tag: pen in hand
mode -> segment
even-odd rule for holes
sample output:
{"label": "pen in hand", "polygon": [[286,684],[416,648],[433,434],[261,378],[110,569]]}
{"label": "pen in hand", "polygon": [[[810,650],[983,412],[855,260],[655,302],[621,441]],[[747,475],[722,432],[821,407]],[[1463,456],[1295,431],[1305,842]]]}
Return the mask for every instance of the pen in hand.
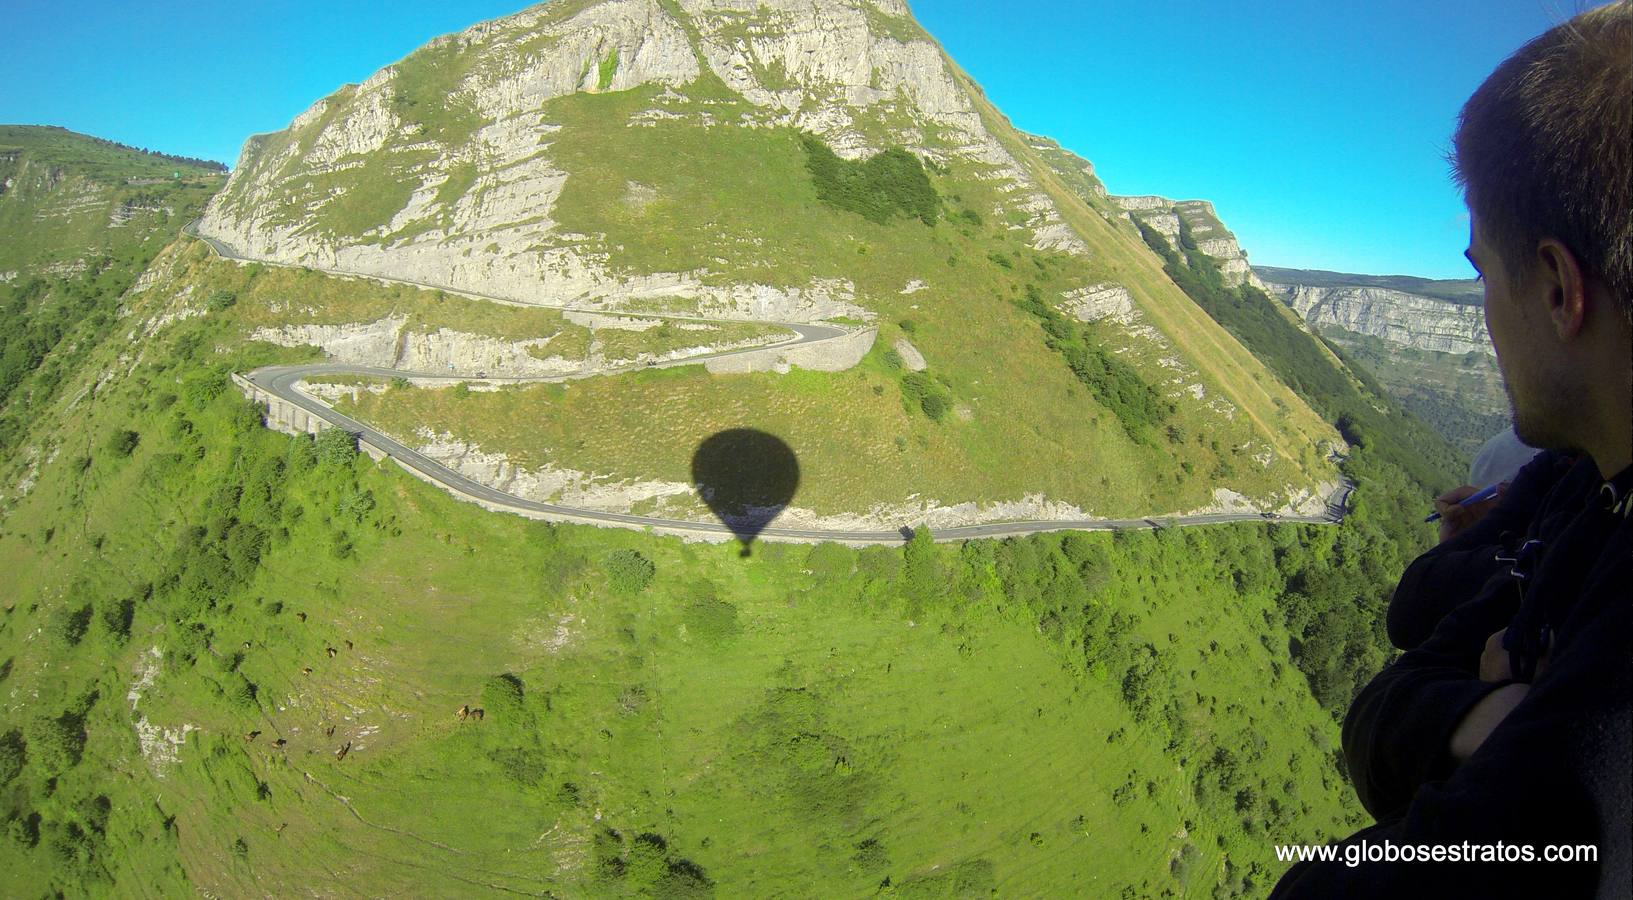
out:
{"label": "pen in hand", "polygon": [[[1489,485],[1455,504],[1460,507],[1467,507],[1488,500],[1498,494],[1501,482]],[[1442,515],[1438,512],[1433,512],[1424,519],[1425,524],[1439,520]]]}

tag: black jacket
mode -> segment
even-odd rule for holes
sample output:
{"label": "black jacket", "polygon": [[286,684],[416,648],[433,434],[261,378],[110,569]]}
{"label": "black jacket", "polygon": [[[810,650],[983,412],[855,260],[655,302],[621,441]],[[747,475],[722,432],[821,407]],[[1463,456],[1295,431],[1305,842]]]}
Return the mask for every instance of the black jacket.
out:
{"label": "black jacket", "polygon": [[1557,451],[1543,451],[1517,472],[1499,504],[1476,524],[1417,558],[1404,572],[1388,608],[1386,623],[1390,643],[1402,650],[1412,650],[1428,639],[1442,618],[1452,610],[1473,598],[1489,578],[1507,569],[1494,559],[1504,533],[1525,534],[1547,495],[1573,467],[1576,458]]}
{"label": "black jacket", "polygon": [[[1343,751],[1360,799],[1380,823],[1342,842],[1403,845],[1532,844],[1539,854],[1547,844],[1594,844],[1599,862],[1589,865],[1530,863],[1301,863],[1286,872],[1273,897],[1426,896],[1626,897],[1633,893],[1633,759],[1633,525],[1626,493],[1633,488],[1633,467],[1605,483],[1586,457],[1551,490],[1538,509],[1525,538],[1542,542],[1533,554],[1523,595],[1506,573],[1490,578],[1472,599],[1445,616],[1429,639],[1380,673],[1356,698],[1343,727]],[[1532,681],[1529,693],[1469,760],[1457,766],[1447,753],[1451,733],[1470,708],[1498,685],[1478,680],[1478,662],[1488,636],[1506,626],[1517,638],[1552,633],[1548,667]]]}

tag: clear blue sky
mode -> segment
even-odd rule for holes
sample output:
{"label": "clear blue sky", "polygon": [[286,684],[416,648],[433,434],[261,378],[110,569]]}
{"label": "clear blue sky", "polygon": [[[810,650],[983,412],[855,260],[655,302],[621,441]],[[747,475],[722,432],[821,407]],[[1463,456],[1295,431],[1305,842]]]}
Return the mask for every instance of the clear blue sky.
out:
{"label": "clear blue sky", "polygon": [[[1018,127],[1054,138],[1095,163],[1110,191],[1211,199],[1257,263],[1379,274],[1465,277],[1466,218],[1442,157],[1460,104],[1497,62],[1528,39],[1592,2],[1581,0],[1013,0],[909,0],[918,18]],[[282,127],[317,99],[408,54],[431,37],[519,9],[515,2],[296,0],[202,5],[171,0],[2,0],[0,123],[53,124],[137,146],[234,163],[245,136]]]}

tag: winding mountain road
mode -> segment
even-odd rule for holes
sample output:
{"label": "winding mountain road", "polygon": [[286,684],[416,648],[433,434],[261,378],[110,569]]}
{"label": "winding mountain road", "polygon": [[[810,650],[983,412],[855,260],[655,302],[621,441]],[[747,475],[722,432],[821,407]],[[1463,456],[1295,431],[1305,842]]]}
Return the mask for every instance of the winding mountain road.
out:
{"label": "winding mountain road", "polygon": [[[579,522],[646,529],[669,534],[732,538],[737,534],[727,525],[576,508],[539,502],[502,491],[469,478],[360,421],[344,415],[296,387],[308,377],[352,375],[466,380],[496,383],[533,383],[563,380],[578,376],[532,377],[475,377],[336,363],[261,367],[239,376],[250,385],[357,436],[360,442],[391,458],[408,471],[452,493],[492,509]],[[1037,520],[992,523],[937,529],[933,535],[938,541],[1004,537],[1059,530],[1108,530],[1149,529],[1266,520],[1334,525],[1343,519],[1354,483],[1345,479],[1329,498],[1324,515],[1279,517],[1262,513],[1225,513],[1121,519]],[[793,330],[797,336],[778,343],[603,371],[599,375],[646,368],[697,364],[709,359],[815,343],[846,336],[850,330],[830,325],[766,322]],[[899,544],[911,536],[911,529],[872,531],[764,527],[755,534],[760,538],[800,542],[835,541],[851,544]],[[511,305],[514,301],[408,280],[318,268],[326,273],[438,290]],[[196,233],[196,220],[183,228],[185,233],[206,243],[219,257],[232,260],[277,265],[287,264],[245,257],[221,241]],[[736,321],[640,313],[640,317],[700,321]],[[548,308],[601,312],[560,306]]]}

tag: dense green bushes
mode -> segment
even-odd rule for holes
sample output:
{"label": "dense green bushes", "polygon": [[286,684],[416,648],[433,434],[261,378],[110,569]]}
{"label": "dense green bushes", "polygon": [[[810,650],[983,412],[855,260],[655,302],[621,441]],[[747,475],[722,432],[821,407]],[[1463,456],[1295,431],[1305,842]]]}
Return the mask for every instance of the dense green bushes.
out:
{"label": "dense green bushes", "polygon": [[1028,284],[1023,299],[1017,302],[1023,309],[1039,319],[1045,333],[1045,345],[1060,353],[1077,378],[1088,387],[1097,401],[1115,414],[1129,436],[1138,442],[1149,442],[1151,429],[1161,424],[1175,410],[1157,391],[1144,381],[1136,370],[1106,349],[1096,337],[1092,327],[1074,322],[1046,303],[1035,285]]}
{"label": "dense green bushes", "polygon": [[838,208],[857,213],[872,222],[884,224],[897,214],[918,218],[928,226],[935,223],[940,207],[939,198],[918,158],[900,147],[887,149],[863,161],[849,161],[841,158],[816,136],[804,133],[800,138],[807,155],[807,170],[811,174],[819,199]]}
{"label": "dense green bushes", "polygon": [[909,372],[902,375],[901,386],[904,408],[910,414],[921,412],[933,421],[940,422],[952,406],[951,394],[944,386],[924,372]]}
{"label": "dense green bushes", "polygon": [[518,676],[508,672],[489,678],[484,682],[481,694],[483,707],[488,713],[493,715],[500,724],[515,725],[519,723],[523,714],[524,684]]}
{"label": "dense green bushes", "polygon": [[595,835],[592,847],[597,880],[610,887],[616,885],[634,896],[683,899],[713,896],[713,884],[703,869],[690,861],[672,854],[665,838],[653,832],[638,833],[631,841],[615,829],[603,829]]}
{"label": "dense green bushes", "polygon": [[9,784],[21,771],[26,759],[26,749],[21,733],[14,729],[0,735],[0,787]]}
{"label": "dense green bushes", "polygon": [[127,457],[131,455],[139,444],[140,436],[137,432],[126,429],[121,429],[114,432],[109,438],[107,444],[108,449],[117,457]]}
{"label": "dense green bushes", "polygon": [[639,552],[632,549],[619,549],[608,554],[603,561],[603,569],[609,585],[614,592],[627,595],[633,595],[643,590],[650,584],[655,573],[655,565]]}

